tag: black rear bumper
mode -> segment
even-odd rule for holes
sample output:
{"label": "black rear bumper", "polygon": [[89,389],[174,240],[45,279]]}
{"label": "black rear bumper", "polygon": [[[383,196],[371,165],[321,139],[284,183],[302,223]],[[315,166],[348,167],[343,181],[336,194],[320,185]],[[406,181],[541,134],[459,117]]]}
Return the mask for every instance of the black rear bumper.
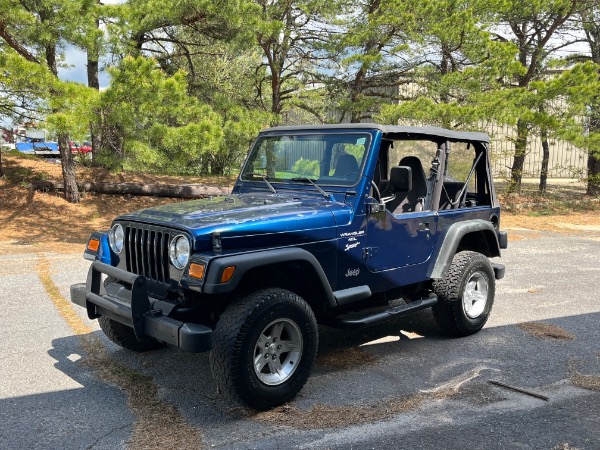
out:
{"label": "black rear bumper", "polygon": [[[212,335],[212,328],[199,324],[182,322],[163,315],[161,310],[151,308],[151,302],[147,290],[145,278],[111,266],[95,260],[91,266],[88,274],[87,283],[73,284],[70,289],[72,302],[87,309],[88,317],[92,319],[105,316],[124,324],[133,328],[136,337],[140,340],[147,336],[177,347],[189,352],[204,352],[211,349]],[[125,289],[119,290],[119,297],[101,293],[101,277],[103,273],[124,283]]]}

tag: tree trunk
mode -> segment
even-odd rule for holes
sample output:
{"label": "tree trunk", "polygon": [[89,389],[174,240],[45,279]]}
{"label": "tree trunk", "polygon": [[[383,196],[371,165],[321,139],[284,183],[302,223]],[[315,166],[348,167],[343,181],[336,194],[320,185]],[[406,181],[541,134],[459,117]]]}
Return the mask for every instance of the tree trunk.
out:
{"label": "tree trunk", "polygon": [[[600,148],[588,149],[588,160],[587,167],[588,171],[587,176],[587,194],[591,196],[600,196]],[[597,107],[592,110],[592,116],[590,122],[590,133],[596,133],[600,132],[600,112]]]}
{"label": "tree trunk", "polygon": [[[98,49],[100,45],[97,41],[92,46],[87,49],[87,81],[88,87],[99,90],[99,53]],[[90,133],[92,152],[92,156],[100,147],[101,138],[95,130],[101,127],[95,127],[93,121],[90,125]],[[95,28],[99,30],[100,22],[99,17],[95,17]],[[99,0],[97,4],[100,4]]]}
{"label": "tree trunk", "polygon": [[213,159],[211,166],[211,174],[214,175],[224,175],[226,171],[227,165],[227,157],[222,156],[220,157],[218,156],[214,158]]}
{"label": "tree trunk", "polygon": [[69,139],[67,133],[61,132],[58,136],[59,147],[61,156],[64,193],[64,198],[71,203],[78,203],[80,199],[76,181],[73,157],[69,144]]}
{"label": "tree trunk", "polygon": [[587,181],[587,195],[594,196],[600,196],[600,149],[595,152],[590,152],[588,155],[588,162],[587,166],[588,170]]}
{"label": "tree trunk", "polygon": [[273,117],[271,125],[276,126],[281,124],[281,114],[283,106],[281,100],[281,89],[282,85],[280,75],[276,71],[277,69],[274,65],[271,69],[272,74],[271,85],[272,93],[271,95],[272,99],[272,103],[271,110]]}
{"label": "tree trunk", "polygon": [[97,57],[92,56],[88,50],[87,61],[87,77],[88,87],[99,90],[99,63]]}
{"label": "tree trunk", "polygon": [[202,175],[209,175],[210,173],[210,168],[211,158],[207,155],[203,155],[201,158],[199,166],[201,176]]}
{"label": "tree trunk", "polygon": [[[64,182],[64,198],[71,203],[78,203],[80,199],[77,187],[74,167],[74,163],[69,143],[69,137],[66,132],[62,131],[58,133],[58,141],[61,158],[62,173]],[[46,45],[46,61],[50,69],[56,78],[58,78],[56,59],[56,43]],[[61,95],[52,86],[50,89],[50,96],[56,96]],[[57,110],[53,110],[52,113],[57,113]]]}
{"label": "tree trunk", "polygon": [[541,132],[541,141],[543,152],[541,167],[540,179],[539,190],[540,194],[545,194],[547,187],[547,181],[549,160],[550,154],[548,138],[548,130],[544,127],[542,127]]}
{"label": "tree trunk", "polygon": [[351,86],[350,99],[350,115],[351,113],[350,123],[359,123],[362,112],[360,110],[362,106],[361,104],[363,85],[366,75],[367,67],[363,64],[356,74]]}
{"label": "tree trunk", "polygon": [[0,148],[0,177],[1,179],[4,175],[2,164],[2,151]]}
{"label": "tree trunk", "polygon": [[[97,56],[92,56],[88,49],[87,60],[87,77],[88,87],[99,90],[99,64]],[[92,151],[92,155],[97,152],[100,148],[101,137],[100,137],[98,132],[96,132],[94,128],[99,129],[99,127],[95,127],[94,123],[90,123],[90,134]],[[100,26],[99,25],[98,20],[96,25]]]}
{"label": "tree trunk", "polygon": [[509,188],[509,192],[520,192],[521,186],[523,169],[526,153],[528,138],[528,134],[529,130],[525,121],[520,118],[517,123],[517,137],[515,143],[515,153],[513,163],[511,170],[511,180]]}
{"label": "tree trunk", "polygon": [[[187,199],[204,198],[211,196],[228,195],[232,190],[227,187],[217,187],[197,185],[173,185],[151,184],[117,183],[105,183],[86,182],[77,184],[80,191],[116,195],[156,196],[160,197],[183,198]],[[39,181],[31,183],[31,189],[36,190],[57,191],[63,189],[63,184],[59,182],[49,181]]]}

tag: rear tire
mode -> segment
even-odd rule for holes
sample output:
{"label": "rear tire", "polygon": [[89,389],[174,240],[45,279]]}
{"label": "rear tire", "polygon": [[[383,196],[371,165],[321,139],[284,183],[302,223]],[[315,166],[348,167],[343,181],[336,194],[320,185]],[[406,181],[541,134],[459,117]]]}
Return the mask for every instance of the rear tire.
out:
{"label": "rear tire", "polygon": [[318,331],[314,315],[309,305],[300,297],[294,293],[283,289],[272,288],[256,291],[229,305],[219,320],[213,334],[213,347],[209,357],[212,374],[220,392],[234,400],[256,409],[267,409],[284,403],[295,397],[305,384],[313,368],[318,346]]}
{"label": "rear tire", "polygon": [[478,332],[486,323],[492,308],[495,294],[495,278],[493,269],[487,257],[480,253],[469,251],[464,251],[456,254],[445,277],[434,282],[434,292],[438,295],[439,301],[432,309],[435,320],[444,331],[455,336],[466,336]]}
{"label": "rear tire", "polygon": [[136,337],[133,329],[125,325],[101,315],[98,319],[100,326],[105,335],[114,343],[126,349],[136,352],[144,352],[158,349],[164,347],[165,344],[152,338],[146,338],[142,341],[139,341]]}

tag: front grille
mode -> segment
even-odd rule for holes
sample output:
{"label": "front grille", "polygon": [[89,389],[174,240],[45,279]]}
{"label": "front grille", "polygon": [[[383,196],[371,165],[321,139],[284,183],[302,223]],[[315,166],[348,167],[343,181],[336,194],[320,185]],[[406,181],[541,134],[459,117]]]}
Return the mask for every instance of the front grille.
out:
{"label": "front grille", "polygon": [[142,224],[123,224],[125,231],[126,266],[128,271],[135,274],[142,275],[151,280],[164,283],[168,282],[169,278],[169,245],[171,234],[169,230]]}

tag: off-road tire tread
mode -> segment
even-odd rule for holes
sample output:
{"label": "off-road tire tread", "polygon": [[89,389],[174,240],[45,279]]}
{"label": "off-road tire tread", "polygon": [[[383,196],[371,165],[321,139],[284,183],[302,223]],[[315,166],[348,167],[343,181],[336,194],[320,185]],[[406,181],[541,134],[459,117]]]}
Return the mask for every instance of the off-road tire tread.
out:
{"label": "off-road tire tread", "polygon": [[[446,332],[455,336],[466,336],[476,333],[479,329],[475,330],[469,329],[461,323],[461,319],[460,288],[463,281],[463,274],[472,263],[479,261],[488,266],[492,276],[491,282],[493,283],[493,270],[487,257],[481,253],[470,251],[463,251],[456,254],[444,278],[437,280],[433,283],[433,290],[438,296],[438,302],[432,309],[434,317],[438,325]],[[487,321],[489,314],[484,319],[481,328]],[[493,303],[493,297],[487,300]]]}
{"label": "off-road tire tread", "polygon": [[[253,292],[230,304],[221,316],[212,336],[212,349],[209,356],[211,371],[219,392],[234,401],[243,403],[256,409],[267,409],[275,406],[270,403],[264,403],[245,392],[240,379],[240,366],[241,358],[233,356],[239,354],[242,343],[238,336],[249,332],[250,326],[267,306],[284,301],[291,302],[302,308],[315,325],[315,340],[318,347],[318,332],[316,328],[316,320],[311,308],[303,299],[294,293],[284,289],[276,288],[268,288]],[[295,396],[305,384],[305,380],[285,398],[281,399],[280,403],[285,403]],[[313,356],[307,376],[312,370],[315,358]],[[310,355],[303,354],[302,358],[309,358]]]}
{"label": "off-road tire tread", "polygon": [[145,352],[158,349],[164,346],[165,344],[151,338],[147,338],[143,341],[139,341],[136,337],[133,329],[125,325],[101,315],[98,320],[101,328],[105,335],[114,343],[126,349],[136,352]]}

